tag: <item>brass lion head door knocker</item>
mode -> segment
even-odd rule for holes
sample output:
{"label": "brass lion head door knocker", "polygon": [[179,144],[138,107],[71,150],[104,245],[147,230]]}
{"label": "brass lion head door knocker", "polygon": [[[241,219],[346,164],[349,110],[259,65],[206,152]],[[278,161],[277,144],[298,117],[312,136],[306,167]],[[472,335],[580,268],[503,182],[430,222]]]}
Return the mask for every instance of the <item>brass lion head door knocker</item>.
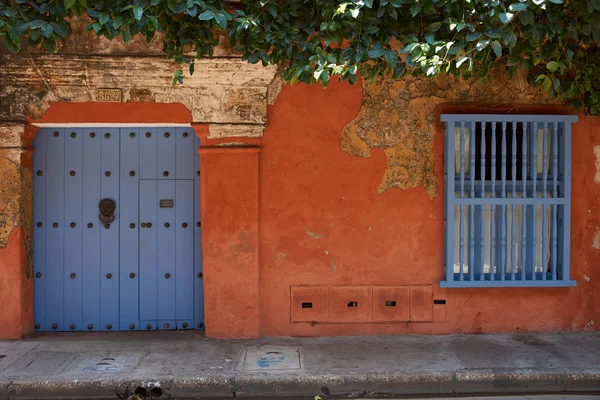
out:
{"label": "brass lion head door knocker", "polygon": [[99,213],[100,211],[99,218],[107,230],[110,226],[110,222],[111,224],[115,219],[114,213],[116,209],[116,204],[114,200],[110,199],[102,199],[99,203]]}

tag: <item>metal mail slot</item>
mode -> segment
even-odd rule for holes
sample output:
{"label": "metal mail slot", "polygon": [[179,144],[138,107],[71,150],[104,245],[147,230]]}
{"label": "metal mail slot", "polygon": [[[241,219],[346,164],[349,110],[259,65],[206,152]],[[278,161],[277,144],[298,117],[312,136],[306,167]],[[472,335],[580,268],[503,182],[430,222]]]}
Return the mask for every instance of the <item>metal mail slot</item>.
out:
{"label": "metal mail slot", "polygon": [[173,208],[174,206],[174,200],[170,199],[161,199],[159,203],[160,203],[160,208]]}

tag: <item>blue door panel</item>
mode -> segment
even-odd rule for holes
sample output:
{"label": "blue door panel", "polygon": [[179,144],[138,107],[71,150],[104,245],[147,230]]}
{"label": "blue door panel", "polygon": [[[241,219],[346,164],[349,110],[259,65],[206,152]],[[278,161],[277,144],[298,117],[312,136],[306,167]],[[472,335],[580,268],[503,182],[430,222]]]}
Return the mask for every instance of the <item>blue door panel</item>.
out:
{"label": "blue door panel", "polygon": [[100,227],[101,275],[101,330],[109,331],[118,329],[119,325],[119,230],[120,215],[119,194],[119,163],[120,159],[119,130],[115,128],[105,129],[101,131],[102,151],[101,199],[113,199],[116,203],[115,218],[113,223]]}
{"label": "blue door panel", "polygon": [[84,289],[82,295],[82,326],[85,331],[95,331],[100,330],[101,274],[100,229],[102,228],[98,217],[98,205],[101,199],[101,169],[102,165],[101,154],[102,149],[100,135],[96,129],[87,129],[83,129],[83,165],[82,222],[83,226],[82,237],[82,252],[84,256],[82,267],[82,285]]}
{"label": "blue door panel", "polygon": [[196,224],[194,222],[194,180],[176,180],[176,248],[175,273],[177,290],[176,291],[176,320],[194,320],[194,302],[189,300],[194,298],[194,232]]}
{"label": "blue door panel", "polygon": [[158,179],[158,149],[157,128],[149,128],[145,127],[140,129],[140,149],[139,153],[140,157],[140,170],[139,179]]}
{"label": "blue door panel", "polygon": [[[158,213],[157,236],[158,270],[157,283],[160,300],[157,305],[158,329],[175,329],[175,284],[176,280],[175,267],[175,248],[177,227],[175,215],[175,210],[179,209],[179,199],[176,198],[175,187],[175,180],[159,180],[157,184],[158,186],[157,196],[154,200],[156,204],[159,204]],[[169,200],[173,201],[173,207],[163,207],[162,203]]]}
{"label": "blue door panel", "polygon": [[200,165],[195,162],[196,158],[199,139],[191,128],[180,128],[182,127],[176,129],[176,179],[194,179],[196,176],[197,167]]}
{"label": "blue door panel", "polygon": [[119,262],[120,266],[119,278],[120,286],[119,306],[120,330],[135,330],[140,329],[139,316],[139,262],[138,258],[139,250],[138,234],[139,230],[138,218],[139,212],[138,208],[139,202],[138,196],[139,184],[139,128],[121,128],[120,133],[120,151],[121,155],[120,178],[119,224],[120,236]]}
{"label": "blue door panel", "polygon": [[64,192],[65,186],[64,168],[65,154],[64,129],[52,129],[51,134],[47,135],[46,192],[46,264],[46,326],[55,332],[64,330],[63,318],[64,308],[63,296],[64,290]]}
{"label": "blue door panel", "polygon": [[200,329],[204,329],[204,303],[203,284],[202,261],[202,247],[201,224],[201,209],[200,198],[201,200],[200,185],[201,174],[200,167],[200,155],[197,150],[200,146],[200,139],[194,134],[194,168],[196,171],[194,178],[194,218],[195,222],[194,235],[194,281],[195,285],[194,290],[195,328]]}
{"label": "blue door panel", "polygon": [[[158,180],[139,180],[140,206],[140,213],[139,225],[140,243],[139,247],[140,261],[139,275],[140,277],[140,319],[146,321],[157,321],[157,301],[159,297],[157,277],[158,273],[157,256],[157,212]],[[149,228],[147,224],[151,224]]]}
{"label": "blue door panel", "polygon": [[82,263],[83,259],[82,250],[82,204],[83,182],[82,165],[83,133],[82,129],[65,129],[65,164],[64,175],[65,179],[64,208],[65,212],[64,251],[65,264],[63,277],[64,281],[64,318],[63,323],[65,330],[74,331],[81,330],[82,324]]}
{"label": "blue door panel", "polygon": [[158,145],[158,157],[157,161],[158,169],[158,179],[175,179],[176,177],[175,165],[176,149],[176,138],[175,131],[169,128],[159,128],[157,137]]}
{"label": "blue door panel", "polygon": [[[200,198],[198,139],[191,128],[42,128],[34,141],[34,223],[35,331],[88,331],[202,329],[204,317],[201,255]],[[102,199],[114,199],[116,206],[113,222],[106,225],[99,219],[99,204]]]}
{"label": "blue door panel", "polygon": [[46,317],[45,312],[46,300],[46,261],[45,246],[47,223],[45,215],[46,191],[46,157],[47,129],[41,129],[38,134],[33,143],[35,154],[33,161],[33,189],[34,225],[33,229],[34,243],[34,291],[35,295],[34,300],[34,325],[36,331],[45,331],[49,329],[46,326]]}

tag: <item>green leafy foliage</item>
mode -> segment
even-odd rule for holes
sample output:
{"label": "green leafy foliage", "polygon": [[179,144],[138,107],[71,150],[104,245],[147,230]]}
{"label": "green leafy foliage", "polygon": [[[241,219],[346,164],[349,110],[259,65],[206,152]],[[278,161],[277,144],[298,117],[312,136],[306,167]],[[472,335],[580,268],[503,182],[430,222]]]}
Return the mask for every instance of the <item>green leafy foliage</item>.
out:
{"label": "green leafy foliage", "polygon": [[[212,56],[218,41],[217,30],[225,32],[236,50],[250,63],[280,64],[286,67],[284,78],[290,82],[319,83],[326,86],[334,75],[355,84],[359,75],[370,80],[385,78],[399,79],[407,74],[430,76],[445,74],[471,79],[486,79],[490,70],[500,65],[510,77],[524,71],[530,84],[538,86],[576,108],[584,107],[590,114],[600,114],[600,53],[597,48],[600,37],[600,0],[247,0],[235,9],[222,0],[5,0],[0,3],[0,38],[13,54],[21,51],[26,40],[28,46],[42,46],[49,54],[56,50],[58,41],[71,33],[69,21],[78,18],[87,20],[87,29],[110,39],[120,36],[126,42],[138,34],[150,41],[158,31],[164,33],[164,53],[178,63],[188,63],[190,75],[194,69],[193,59]],[[182,83],[184,75],[183,69],[177,69],[173,84]]]}

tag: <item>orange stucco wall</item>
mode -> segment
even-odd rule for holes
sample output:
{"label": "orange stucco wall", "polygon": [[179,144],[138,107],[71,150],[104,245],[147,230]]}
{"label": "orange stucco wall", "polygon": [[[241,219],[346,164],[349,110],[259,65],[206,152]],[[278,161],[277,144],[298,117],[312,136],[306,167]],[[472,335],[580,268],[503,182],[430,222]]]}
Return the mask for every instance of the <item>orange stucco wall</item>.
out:
{"label": "orange stucco wall", "polygon": [[31,332],[33,328],[33,281],[26,278],[26,255],[23,231],[20,226],[13,230],[5,247],[0,249],[0,301],[2,305],[0,313],[0,339],[16,339],[22,337],[23,332]]}
{"label": "orange stucco wall", "polygon": [[[269,111],[269,126],[263,135],[260,168],[260,303],[262,333],[267,336],[282,335],[304,336],[411,333],[470,333],[596,329],[600,316],[600,268],[600,250],[593,248],[593,236],[600,226],[600,183],[593,183],[596,170],[593,147],[600,144],[600,127],[598,118],[581,116],[573,131],[572,242],[571,277],[578,282],[574,288],[544,288],[440,289],[438,283],[443,277],[443,193],[431,199],[423,188],[403,190],[392,189],[379,194],[377,190],[386,167],[386,156],[381,150],[373,149],[367,160],[340,151],[340,132],[358,114],[362,97],[361,88],[334,82],[328,89],[298,85],[285,87]],[[432,322],[360,323],[291,323],[291,287],[300,285],[314,286],[409,285],[432,285],[433,298],[446,300],[446,305],[434,306]],[[434,141],[435,169],[439,187],[443,189],[443,136],[440,128]],[[529,107],[529,111],[544,112],[543,108]]]}
{"label": "orange stucco wall", "polygon": [[[439,289],[443,262],[443,194],[431,197],[424,188],[378,190],[387,163],[384,152],[372,148],[370,158],[361,158],[341,151],[341,130],[358,115],[362,100],[362,87],[333,82],[328,89],[302,85],[286,86],[268,112],[269,124],[262,138],[236,139],[237,146],[221,146],[230,139],[209,139],[206,125],[192,125],[201,139],[201,195],[206,326],[207,336],[222,338],[255,338],[261,336],[302,336],[423,333],[478,333],[491,332],[595,330],[600,317],[600,271],[596,266],[600,264],[600,184],[595,181],[600,165],[592,149],[600,144],[600,119],[582,116],[573,129],[572,228],[571,277],[577,281],[576,288],[490,289]],[[0,250],[0,302],[9,306],[0,309],[0,338],[17,338],[33,330],[33,284],[25,276],[25,248],[22,228],[15,228],[6,247]],[[402,318],[428,322],[359,322],[361,317],[349,324],[343,309],[317,310],[335,323],[296,322],[291,296],[304,296],[307,287],[315,299],[350,294],[361,299],[376,298],[374,286],[386,286],[412,305]],[[191,115],[182,105],[140,104],[54,103],[41,122],[190,123]],[[443,137],[440,125],[433,146],[438,187],[443,188]],[[528,107],[524,112],[558,112],[555,108]],[[438,112],[460,112],[462,106],[444,105]],[[431,306],[432,299],[445,300],[447,304]],[[34,134],[25,130],[24,137],[30,141]],[[335,290],[322,290],[331,285]]]}

